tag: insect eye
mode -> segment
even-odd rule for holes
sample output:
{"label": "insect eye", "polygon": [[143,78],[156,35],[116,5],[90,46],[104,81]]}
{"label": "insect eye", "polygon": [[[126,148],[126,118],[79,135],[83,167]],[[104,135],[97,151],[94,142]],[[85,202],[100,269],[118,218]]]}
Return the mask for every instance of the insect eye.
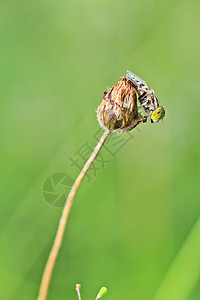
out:
{"label": "insect eye", "polygon": [[157,122],[164,118],[165,112],[164,108],[162,107],[158,107],[151,115],[151,119],[155,122]]}

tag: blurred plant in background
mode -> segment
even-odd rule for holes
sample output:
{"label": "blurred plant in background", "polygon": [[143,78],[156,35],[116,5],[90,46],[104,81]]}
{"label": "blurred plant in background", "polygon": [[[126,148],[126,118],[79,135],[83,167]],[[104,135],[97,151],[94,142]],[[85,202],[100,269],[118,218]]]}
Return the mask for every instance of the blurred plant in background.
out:
{"label": "blurred plant in background", "polygon": [[97,172],[88,183],[84,184],[74,205],[51,285],[48,300],[67,298],[75,299],[71,286],[80,281],[85,289],[85,299],[89,298],[105,281],[110,292],[109,299],[130,299],[130,295],[136,300],[156,299],[179,300],[198,300],[200,296],[199,238],[198,221],[200,213],[200,150],[199,141],[200,79],[199,0],[160,1],[156,0],[110,1],[80,1],[26,0],[10,1],[2,0],[0,4],[0,28],[1,36],[0,59],[0,96],[0,137],[1,141],[0,156],[1,171],[0,190],[1,201],[0,220],[1,261],[0,274],[0,299],[9,300],[15,299],[26,300],[36,299],[42,273],[61,211],[45,202],[41,191],[45,180],[54,173],[65,173],[75,179],[79,170],[71,167],[70,157],[91,137],[89,146],[94,147],[96,143],[94,133],[99,130],[94,112],[100,102],[103,90],[117,80],[126,69],[132,70],[146,80],[155,90],[160,101],[165,105],[167,116],[163,123],[144,126],[141,131],[135,130],[133,137],[121,150],[112,156],[107,149],[103,149],[102,154],[109,163]]}
{"label": "blurred plant in background", "polygon": [[[95,300],[102,298],[106,293],[107,295],[107,288],[106,287],[102,287],[96,297]],[[76,284],[76,288],[78,296],[78,299],[81,300],[80,290],[81,286],[80,284]]]}

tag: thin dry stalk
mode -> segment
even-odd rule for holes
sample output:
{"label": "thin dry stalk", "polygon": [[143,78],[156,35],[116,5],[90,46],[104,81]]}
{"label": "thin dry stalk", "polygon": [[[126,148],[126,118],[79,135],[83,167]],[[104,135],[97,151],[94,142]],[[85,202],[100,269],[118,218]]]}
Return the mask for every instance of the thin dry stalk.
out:
{"label": "thin dry stalk", "polygon": [[93,152],[84,166],[82,170],[78,176],[73,186],[72,187],[65,204],[59,224],[54,242],[47,261],[44,271],[40,287],[38,298],[38,300],[45,300],[47,296],[49,285],[51,278],[56,259],[61,245],[68,217],[74,198],[79,187],[86,173],[99,152],[109,135],[111,131],[110,130],[106,130],[95,148]]}
{"label": "thin dry stalk", "polygon": [[80,290],[81,286],[80,284],[76,284],[76,289],[78,296],[78,300],[81,300]]}

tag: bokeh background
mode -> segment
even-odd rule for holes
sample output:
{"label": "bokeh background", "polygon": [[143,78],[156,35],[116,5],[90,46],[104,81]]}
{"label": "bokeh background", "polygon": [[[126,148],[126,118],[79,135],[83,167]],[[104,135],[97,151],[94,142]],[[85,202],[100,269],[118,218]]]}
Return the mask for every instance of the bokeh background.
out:
{"label": "bokeh background", "polygon": [[[0,55],[0,142],[1,187],[0,234],[0,299],[7,300],[15,299],[28,300],[36,299],[43,270],[51,247],[62,210],[49,204],[42,193],[44,183],[50,175],[63,173],[75,179],[80,169],[71,163],[70,158],[80,160],[76,153],[87,142],[90,147],[94,147],[96,142],[94,135],[100,128],[96,119],[96,110],[102,98],[103,91],[117,82],[127,69],[144,78],[155,91],[166,111],[166,118],[162,124],[141,124],[139,129],[132,132],[133,138],[113,156],[105,148],[101,153],[108,162],[95,173],[91,169],[90,178],[85,178],[73,205],[63,243],[57,260],[47,299],[76,299],[75,284],[82,283],[82,299],[94,299],[100,287],[105,285],[109,291],[106,299],[167,300],[200,299],[200,223],[199,219],[200,207],[200,154],[199,131],[200,93],[199,89],[200,75],[200,61],[199,18],[200,4],[198,0],[185,1],[135,0],[131,1],[91,0],[58,1],[48,0],[27,1],[23,0],[12,1],[0,0],[0,34],[1,38]],[[53,182],[52,195],[61,195],[66,188],[60,182]]]}

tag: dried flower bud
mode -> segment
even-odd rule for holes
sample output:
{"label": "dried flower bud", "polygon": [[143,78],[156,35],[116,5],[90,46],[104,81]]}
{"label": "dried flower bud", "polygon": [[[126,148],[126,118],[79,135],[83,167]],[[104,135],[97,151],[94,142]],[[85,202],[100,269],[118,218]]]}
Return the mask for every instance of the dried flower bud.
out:
{"label": "dried flower bud", "polygon": [[142,118],[138,112],[137,101],[137,93],[133,85],[129,80],[124,77],[122,77],[120,81],[111,88],[109,92],[105,92],[101,103],[99,107],[97,112],[98,120],[101,126],[110,130],[121,132],[125,132],[132,129],[141,122],[145,122],[147,118]]}

